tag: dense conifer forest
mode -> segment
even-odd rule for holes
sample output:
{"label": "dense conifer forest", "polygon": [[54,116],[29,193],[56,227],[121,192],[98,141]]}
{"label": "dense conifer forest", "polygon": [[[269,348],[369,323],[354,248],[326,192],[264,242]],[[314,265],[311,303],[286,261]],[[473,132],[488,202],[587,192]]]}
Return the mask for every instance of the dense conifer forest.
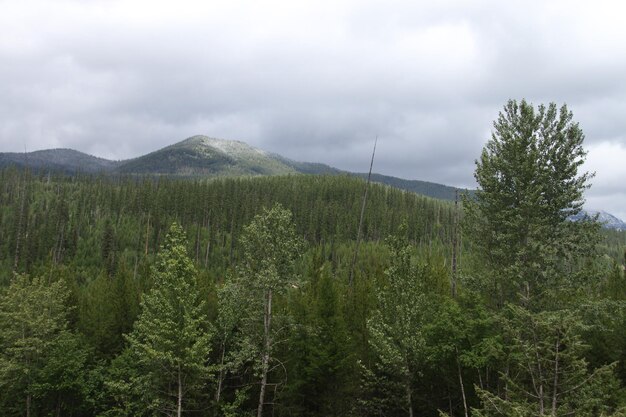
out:
{"label": "dense conifer forest", "polygon": [[[495,125],[495,133],[476,165],[480,191],[455,204],[376,184],[370,186],[358,253],[354,252],[365,181],[353,177],[300,175],[202,180],[155,177],[70,176],[8,168],[0,173],[0,415],[13,416],[623,416],[626,403],[626,280],[624,276],[626,233],[602,231],[593,221],[569,222],[567,216],[578,209],[587,178],[575,170],[583,157],[582,136],[567,110],[510,102]],[[519,124],[565,132],[553,142],[535,142],[539,136],[509,134]],[[531,148],[533,164],[523,163]]]}

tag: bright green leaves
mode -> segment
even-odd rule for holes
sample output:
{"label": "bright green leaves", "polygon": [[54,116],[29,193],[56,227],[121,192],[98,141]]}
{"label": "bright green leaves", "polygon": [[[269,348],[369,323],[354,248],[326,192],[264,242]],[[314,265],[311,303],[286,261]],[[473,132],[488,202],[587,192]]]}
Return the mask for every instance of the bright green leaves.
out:
{"label": "bright green leaves", "polygon": [[91,371],[90,357],[92,353],[85,346],[81,338],[68,330],[68,309],[66,304],[70,293],[62,281],[52,282],[40,277],[31,278],[25,275],[16,275],[10,285],[0,296],[0,414],[10,416],[41,412],[56,409],[60,412],[74,410],[89,406],[98,378]]}
{"label": "bright green leaves", "polygon": [[[195,400],[205,394],[206,385],[210,379],[212,370],[209,360],[213,330],[204,312],[204,307],[196,285],[196,269],[186,253],[184,233],[179,225],[173,224],[158,255],[154,286],[142,299],[141,312],[131,333],[127,335],[128,347],[124,355],[127,360],[117,359],[114,364],[131,367],[126,370],[113,370],[113,379],[108,386],[121,401],[118,408],[129,410],[144,407],[155,412],[176,411],[181,413],[186,409],[193,406]],[[136,407],[128,402],[141,401],[141,405]]]}
{"label": "bright green leaves", "polygon": [[[222,290],[223,295],[238,294],[229,300],[237,306],[222,303],[220,311],[223,315],[224,330],[229,332],[235,322],[239,323],[238,331],[232,335],[237,339],[238,349],[231,356],[238,367],[251,366],[260,379],[260,389],[257,415],[261,417],[266,401],[266,388],[274,370],[280,371],[284,369],[274,355],[278,338],[283,333],[289,318],[277,308],[281,296],[291,288],[298,288],[299,279],[295,269],[295,262],[300,255],[303,244],[296,232],[291,213],[277,203],[270,209],[265,209],[262,214],[256,216],[250,224],[245,227],[240,242],[243,252],[243,258],[236,272],[225,286],[233,288]],[[238,308],[238,317],[232,314]],[[284,380],[285,376],[283,372],[280,378]],[[270,385],[281,384],[277,382]]]}
{"label": "bright green leaves", "polygon": [[240,242],[243,253],[243,258],[238,275],[248,280],[247,285],[252,286],[251,290],[271,290],[282,294],[291,286],[298,284],[298,278],[295,272],[295,262],[303,247],[303,242],[297,235],[290,211],[277,204],[270,209],[264,211],[262,215],[257,215],[249,225],[245,226]]}

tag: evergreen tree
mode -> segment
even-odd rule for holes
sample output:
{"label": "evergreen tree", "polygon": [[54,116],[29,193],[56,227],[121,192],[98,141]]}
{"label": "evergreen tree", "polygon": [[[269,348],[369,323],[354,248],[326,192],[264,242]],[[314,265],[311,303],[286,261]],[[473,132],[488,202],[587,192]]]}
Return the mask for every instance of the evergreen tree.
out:
{"label": "evergreen tree", "polygon": [[290,311],[295,318],[287,344],[282,347],[284,357],[289,365],[289,377],[284,391],[281,396],[281,411],[286,415],[313,416],[345,416],[350,411],[356,376],[355,354],[342,313],[339,285],[331,275],[330,262],[325,262],[320,269],[314,267],[313,276],[302,291],[290,298]]}
{"label": "evergreen tree", "polygon": [[[125,358],[116,362],[117,366],[135,368],[130,370],[118,369],[113,371],[113,376],[123,376],[118,380],[114,379],[108,384],[116,396],[122,399],[119,410],[135,410],[144,407],[151,411],[179,417],[193,404],[194,397],[202,395],[212,371],[209,361],[211,335],[213,331],[204,312],[204,307],[196,286],[196,271],[186,252],[186,242],[184,232],[180,226],[173,224],[158,255],[154,287],[141,301],[141,312],[131,333],[127,336],[128,346]],[[126,402],[138,400],[143,403],[138,408]]]}
{"label": "evergreen tree", "polygon": [[603,415],[611,411],[611,401],[615,400],[611,393],[617,386],[611,367],[599,363],[595,369],[590,367],[584,358],[583,330],[589,327],[579,312],[581,301],[594,302],[592,294],[598,289],[599,278],[608,272],[596,255],[599,225],[592,221],[572,222],[568,218],[579,213],[584,202],[583,195],[591,175],[578,172],[586,155],[582,145],[584,135],[565,105],[559,111],[554,103],[536,108],[526,102],[509,101],[494,125],[494,131],[477,164],[475,176],[480,187],[474,199],[466,199],[466,229],[476,255],[483,265],[476,287],[502,314],[497,330],[510,350],[497,354],[501,358],[499,383],[488,388],[477,388],[483,406],[474,412],[476,416],[582,415]]}

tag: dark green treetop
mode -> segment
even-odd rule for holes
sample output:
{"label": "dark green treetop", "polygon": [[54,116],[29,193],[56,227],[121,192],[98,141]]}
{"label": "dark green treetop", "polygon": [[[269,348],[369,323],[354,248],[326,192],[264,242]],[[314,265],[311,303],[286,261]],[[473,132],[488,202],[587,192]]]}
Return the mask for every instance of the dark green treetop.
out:
{"label": "dark green treetop", "polygon": [[584,223],[579,224],[568,221],[568,217],[579,213],[584,202],[584,193],[593,174],[579,172],[587,154],[583,147],[584,134],[565,105],[558,109],[556,104],[534,106],[524,100],[518,102],[510,99],[494,123],[494,131],[476,163],[475,177],[479,186],[474,199],[465,199],[468,235],[485,260],[490,279],[487,285],[496,304],[523,299],[527,300],[551,287],[562,285],[564,267],[576,256],[591,252],[597,239],[597,228]]}

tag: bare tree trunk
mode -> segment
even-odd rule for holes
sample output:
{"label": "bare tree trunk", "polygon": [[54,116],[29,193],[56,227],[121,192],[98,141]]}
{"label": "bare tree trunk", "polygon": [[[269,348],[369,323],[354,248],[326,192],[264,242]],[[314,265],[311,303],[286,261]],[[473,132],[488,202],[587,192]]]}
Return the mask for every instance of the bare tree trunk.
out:
{"label": "bare tree trunk", "polygon": [[200,247],[200,224],[197,224],[197,230],[195,246],[195,253],[196,251],[195,258],[195,262],[197,265],[199,261]]}
{"label": "bare tree trunk", "polygon": [[537,374],[538,374],[537,378],[539,382],[538,392],[539,402],[540,414],[543,415],[545,410],[544,385],[544,378],[539,353],[539,349],[535,334],[533,331],[533,338],[537,363]]}
{"label": "bare tree trunk", "polygon": [[556,417],[557,401],[558,382],[559,364],[559,353],[560,341],[558,337],[555,346],[555,361],[554,378],[553,387],[552,408],[551,415]]}
{"label": "bare tree trunk", "polygon": [[452,263],[451,286],[451,294],[452,298],[456,298],[457,274],[457,261],[458,239],[458,188],[455,192],[454,222],[453,232],[452,251]]}
{"label": "bare tree trunk", "polygon": [[182,415],[182,400],[183,398],[182,381],[180,366],[180,363],[178,366],[178,389],[177,410],[177,417],[181,417]]}
{"label": "bare tree trunk", "polygon": [[234,244],[234,229],[235,215],[233,212],[233,216],[231,220],[230,233],[230,239],[229,258],[229,262],[231,266],[233,262]]}
{"label": "bare tree trunk", "polygon": [[26,417],[30,417],[31,413],[31,395],[29,392],[26,397]]}
{"label": "bare tree trunk", "polygon": [[407,403],[408,405],[409,417],[413,417],[414,416],[412,404],[412,395],[411,390],[410,383],[407,383],[406,386]]}
{"label": "bare tree trunk", "polygon": [[210,223],[207,224],[208,235],[206,251],[205,255],[204,266],[207,267],[208,265],[208,261],[210,250],[211,240],[211,236]]}
{"label": "bare tree trunk", "polygon": [[262,364],[262,375],[257,417],[262,417],[263,407],[265,399],[265,392],[267,384],[267,377],[269,369],[269,364],[271,349],[271,339],[270,335],[272,312],[272,290],[269,289],[265,305],[264,324],[265,352],[263,353]]}
{"label": "bare tree trunk", "polygon": [[148,213],[147,223],[146,230],[145,249],[145,256],[149,255],[148,254],[148,249],[149,235],[150,217],[150,213]]}
{"label": "bare tree trunk", "polygon": [[56,417],[61,417],[61,400],[60,395],[57,396],[56,413]]}
{"label": "bare tree trunk", "polygon": [[136,252],[135,256],[135,260],[133,274],[133,281],[135,282],[136,280],[138,264],[138,256]]}
{"label": "bare tree trunk", "polygon": [[221,397],[222,386],[224,377],[224,365],[225,357],[226,341],[225,339],[222,343],[221,357],[220,368],[218,379],[218,384],[216,394],[216,404],[219,404]]}
{"label": "bare tree trunk", "polygon": [[22,224],[24,220],[24,211],[26,192],[26,179],[24,174],[22,194],[20,204],[20,212],[19,212],[17,229],[16,238],[16,245],[14,263],[13,271],[16,272],[19,264],[20,245]]}
{"label": "bare tree trunk", "polygon": [[467,404],[466,397],[463,380],[461,366],[460,367],[460,362],[458,358],[458,351],[456,347],[455,348],[456,354],[456,358],[458,374],[459,381],[462,397],[464,409],[464,417],[468,417],[468,408]]}
{"label": "bare tree trunk", "polygon": [[373,164],[378,136],[376,138],[372,155],[369,171],[364,193],[362,203],[356,241],[355,250],[353,257],[349,275],[349,285],[351,289],[353,286],[354,271],[358,255],[359,246],[360,242],[365,209],[366,205],[368,190],[371,178],[371,175]]}

